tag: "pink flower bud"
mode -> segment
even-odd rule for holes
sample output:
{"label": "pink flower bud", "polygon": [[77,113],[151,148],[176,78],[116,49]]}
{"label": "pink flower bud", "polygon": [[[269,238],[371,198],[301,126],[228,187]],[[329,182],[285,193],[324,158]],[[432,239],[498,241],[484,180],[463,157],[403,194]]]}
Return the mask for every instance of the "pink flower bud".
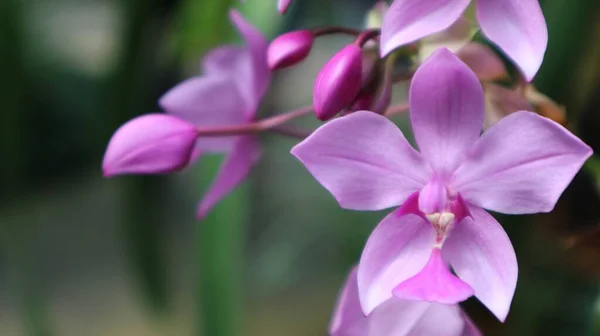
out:
{"label": "pink flower bud", "polygon": [[129,121],[120,127],[113,135],[108,145],[102,164],[103,172],[105,177],[123,174],[153,174],[168,173],[183,168],[189,161],[196,142],[197,132],[194,125],[183,120],[166,114],[148,114]]}
{"label": "pink flower bud", "polygon": [[300,62],[306,58],[310,52],[314,41],[314,36],[310,30],[300,30],[283,34],[279,36],[270,43],[267,53],[267,59],[269,67],[273,70],[279,69],[291,66]]}
{"label": "pink flower bud", "polygon": [[350,44],[335,54],[319,73],[315,82],[313,97],[313,106],[318,119],[324,121],[330,119],[353,102],[360,91],[361,85],[362,63],[362,52],[360,47],[355,44]]}

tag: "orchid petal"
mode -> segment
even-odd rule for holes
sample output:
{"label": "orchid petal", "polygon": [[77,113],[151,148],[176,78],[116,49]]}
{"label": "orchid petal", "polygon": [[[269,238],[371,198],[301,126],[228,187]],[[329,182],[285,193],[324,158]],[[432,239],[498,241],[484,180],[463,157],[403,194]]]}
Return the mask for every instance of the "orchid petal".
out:
{"label": "orchid petal", "polygon": [[470,2],[470,0],[395,0],[391,5],[384,18],[382,27],[381,44],[381,55],[385,56],[398,47],[408,44],[428,35],[439,32],[449,27],[456,21],[457,21]]}
{"label": "orchid petal", "polygon": [[205,216],[218,202],[239,185],[247,176],[252,168],[257,162],[260,157],[260,147],[257,139],[250,136],[245,136],[239,138],[232,150],[225,159],[214,181],[200,203],[197,211],[197,215],[200,219]]}
{"label": "orchid petal", "polygon": [[419,154],[408,143],[399,129],[385,117],[366,111],[360,111],[331,121],[322,126],[302,142],[294,147],[291,152],[304,164],[311,173],[336,199],[343,208],[358,210],[379,210],[399,205],[425,184],[431,172]]}
{"label": "orchid petal", "polygon": [[236,10],[231,10],[229,14],[230,19],[244,39],[249,50],[251,58],[252,80],[251,85],[243,85],[239,88],[245,92],[244,96],[253,108],[246,111],[248,117],[253,118],[260,102],[267,90],[270,81],[271,73],[267,63],[267,54],[268,42],[259,30],[252,25]]}
{"label": "orchid petal", "polygon": [[477,43],[468,43],[458,50],[456,54],[460,59],[472,69],[481,81],[490,81],[500,79],[508,75],[506,69],[500,58],[487,46]]}
{"label": "orchid petal", "polygon": [[461,335],[462,336],[481,336],[483,335],[476,325],[473,322],[466,313],[462,312],[463,317],[465,320],[465,326]]}
{"label": "orchid petal", "polygon": [[467,217],[454,227],[444,245],[443,252],[459,277],[473,288],[475,296],[500,320],[504,321],[508,313],[517,283],[518,267],[515,253],[509,238],[499,223],[489,214],[484,210],[475,206],[469,207],[472,217]]}
{"label": "orchid petal", "polygon": [[403,300],[395,298],[391,298],[379,306],[367,317],[369,326],[369,333],[357,334],[353,334],[353,336],[379,336],[383,335],[404,336],[463,336],[463,332],[466,326],[466,318],[459,305],[444,305],[423,301]]}
{"label": "orchid petal", "polygon": [[354,267],[347,278],[337,302],[335,311],[329,327],[329,331],[330,335],[337,335],[341,336],[352,335],[366,335],[367,325],[367,319],[361,308],[358,294],[357,275],[357,267]]}
{"label": "orchid petal", "polygon": [[487,37],[501,48],[516,64],[521,70],[527,80],[531,81],[542,64],[548,41],[548,34],[545,20],[541,9],[538,0],[477,0],[477,16],[482,30]]}
{"label": "orchid petal", "polygon": [[242,105],[242,99],[231,79],[220,76],[203,76],[191,78],[182,82],[168,91],[160,98],[159,103],[162,108],[170,114],[177,116],[202,127],[209,126],[234,125],[246,122],[240,105]]}
{"label": "orchid petal", "polygon": [[[223,74],[223,73],[239,71],[243,63],[246,68],[250,69],[250,56],[247,48],[235,45],[226,45],[211,50],[205,54],[205,55],[202,59],[201,65],[202,69],[205,74]],[[248,81],[249,86],[252,81]]]}
{"label": "orchid petal", "polygon": [[[406,336],[415,336],[414,329],[420,329],[424,323],[423,319],[427,318],[426,314],[433,304],[423,301],[419,301],[403,300],[395,298],[391,298],[380,305],[367,317],[369,330],[366,334],[354,335],[357,336],[376,336],[383,335]],[[446,336],[444,333],[439,335]],[[424,334],[419,335],[424,336]]]}
{"label": "orchid petal", "polygon": [[365,314],[369,314],[378,306],[392,297],[392,291],[400,283],[418,273],[426,265],[436,240],[436,235],[431,225],[419,216],[413,215],[406,215],[399,218],[394,211],[384,219],[374,230],[368,240],[362,254],[358,269],[358,283],[361,305]]}
{"label": "orchid petal", "polygon": [[410,116],[416,140],[423,156],[431,165],[435,171],[443,176],[448,176],[457,168],[467,150],[479,137],[484,117],[484,96],[482,88],[475,74],[455,55],[446,49],[440,49],[421,65],[414,75],[411,86],[409,99],[410,109]]}
{"label": "orchid petal", "polygon": [[427,220],[423,212],[419,208],[419,198],[420,194],[419,192],[415,192],[406,199],[406,200],[395,212],[398,217],[404,216],[409,214],[413,214],[422,217],[426,222]]}
{"label": "orchid petal", "polygon": [[592,153],[592,149],[567,130],[555,122],[531,112],[519,111],[504,118],[487,130],[475,144],[456,173],[451,184],[467,202],[494,211],[511,214],[521,214],[551,211],[562,193],[586,160]]}
{"label": "orchid petal", "polygon": [[427,264],[419,273],[404,281],[394,288],[393,293],[395,297],[402,299],[435,302],[449,305],[458,303],[467,299],[473,295],[473,289],[467,284],[452,274],[442,257],[441,249],[435,247]]}
{"label": "orchid petal", "polygon": [[215,49],[208,54],[203,61],[202,65],[206,75],[218,79],[231,81],[233,87],[237,88],[238,96],[241,98],[237,107],[246,120],[253,120],[255,116],[260,100],[256,95],[254,88],[254,71],[250,51],[246,48],[229,48],[226,46]]}
{"label": "orchid petal", "polygon": [[[244,103],[235,85],[230,78],[222,76],[205,76],[201,77],[195,77],[184,81],[173,88],[163,95],[159,102],[162,108],[170,114],[191,122],[200,127],[208,127],[238,125],[247,123],[243,109]],[[238,137],[201,137],[197,143],[197,150],[211,152],[225,152],[231,149]]]}
{"label": "orchid petal", "polygon": [[[462,311],[459,305],[434,304],[430,304],[428,308],[412,329],[406,336],[429,336],[433,335],[440,336],[462,336],[463,332],[466,327],[465,315]],[[384,335],[382,333],[373,335]]]}
{"label": "orchid petal", "polygon": [[357,272],[355,267],[348,277],[338,300],[335,313],[330,326],[330,336],[379,336],[383,335],[404,336],[480,336],[476,333],[467,333],[473,331],[477,332],[477,329],[458,305],[450,305],[434,304],[423,301],[402,300],[395,298],[391,298],[380,305],[368,316],[363,315],[358,299]]}

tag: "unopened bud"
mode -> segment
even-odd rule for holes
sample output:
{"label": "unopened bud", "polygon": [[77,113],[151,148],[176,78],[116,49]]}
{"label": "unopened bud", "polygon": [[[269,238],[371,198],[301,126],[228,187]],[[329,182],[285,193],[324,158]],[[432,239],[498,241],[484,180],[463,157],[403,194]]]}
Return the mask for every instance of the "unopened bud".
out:
{"label": "unopened bud", "polygon": [[361,87],[362,65],[362,52],[360,47],[355,44],[350,44],[334,55],[319,73],[316,79],[313,94],[313,106],[318,119],[324,121],[333,117],[343,109],[349,106],[356,99]]}
{"label": "unopened bud", "polygon": [[306,58],[310,52],[312,48],[314,40],[314,36],[312,32],[308,30],[298,30],[281,35],[272,41],[269,46],[267,53],[267,60],[269,67],[273,70],[284,68],[297,64]]}
{"label": "unopened bud", "polygon": [[124,174],[157,174],[173,172],[187,166],[196,143],[197,131],[194,125],[178,118],[164,114],[148,114],[131,120],[120,127],[115,133],[110,140],[102,163],[103,173],[105,177]]}

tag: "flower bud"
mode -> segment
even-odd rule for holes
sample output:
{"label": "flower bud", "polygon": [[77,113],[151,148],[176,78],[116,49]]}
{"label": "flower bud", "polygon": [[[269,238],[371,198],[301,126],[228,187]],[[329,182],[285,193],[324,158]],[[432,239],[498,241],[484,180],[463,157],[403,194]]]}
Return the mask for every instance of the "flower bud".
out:
{"label": "flower bud", "polygon": [[267,53],[267,61],[270,68],[272,70],[280,69],[294,65],[300,62],[306,58],[310,52],[312,48],[314,40],[314,36],[312,32],[308,30],[298,30],[280,35],[270,43]]}
{"label": "flower bud", "polygon": [[105,177],[123,174],[156,174],[167,173],[178,170],[186,166],[189,161],[196,142],[197,132],[194,125],[183,120],[166,114],[148,114],[129,121],[120,127],[114,134],[110,140],[102,163],[103,173]]}
{"label": "flower bud", "polygon": [[313,106],[318,119],[324,121],[330,119],[353,102],[360,91],[361,86],[362,64],[362,50],[357,44],[350,44],[334,55],[319,73],[316,79],[313,94]]}

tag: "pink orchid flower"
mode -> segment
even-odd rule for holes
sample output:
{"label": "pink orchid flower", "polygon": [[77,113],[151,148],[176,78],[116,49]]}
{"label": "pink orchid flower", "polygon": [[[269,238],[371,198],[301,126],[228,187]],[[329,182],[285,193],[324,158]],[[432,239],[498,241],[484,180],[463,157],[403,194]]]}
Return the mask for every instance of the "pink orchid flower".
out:
{"label": "pink orchid flower", "polygon": [[[379,210],[400,205],[399,209],[386,217],[372,232],[361,257],[357,277],[361,305],[366,315],[393,297],[449,304],[454,304],[474,295],[502,321],[506,318],[516,285],[518,269],[515,253],[508,237],[500,224],[484,209],[509,214],[526,214],[551,211],[561,194],[592,152],[590,147],[554,121],[526,111],[513,112],[481,134],[484,117],[484,94],[478,78],[456,55],[446,49],[439,49],[416,72],[411,84],[409,99],[412,128],[420,152],[413,149],[399,129],[385,117],[366,111],[356,112],[323,125],[305,140],[293,148],[292,152],[336,199],[343,208],[355,210]],[[450,264],[457,276],[449,271]]]}
{"label": "pink orchid flower", "polygon": [[375,309],[369,316],[365,316],[360,306],[357,275],[357,271],[355,267],[350,273],[340,293],[335,311],[329,327],[329,333],[333,336],[428,336],[432,335],[441,336],[480,336],[481,332],[477,328],[462,310],[459,305],[445,305],[420,301],[403,300],[395,298],[391,298]]}
{"label": "pink orchid flower", "polygon": [[[270,82],[270,72],[266,60],[267,41],[260,32],[244,19],[239,12],[234,10],[229,13],[231,20],[245,40],[247,46],[225,46],[214,49],[205,56],[202,63],[204,74],[184,81],[166,93],[160,100],[161,107],[170,114],[188,121],[199,127],[231,126],[247,124],[255,120],[257,110]],[[214,153],[223,153],[227,155],[215,180],[204,196],[196,213],[201,218],[218,202],[244,180],[260,156],[259,141],[252,135],[233,136],[200,137],[196,143],[195,156]]]}
{"label": "pink orchid flower", "polygon": [[[541,66],[547,46],[548,36],[546,24],[538,0],[476,0],[478,21],[483,33],[515,62],[527,80],[531,81]],[[461,17],[471,0],[395,0],[390,7],[384,19],[381,38],[381,55],[385,56],[397,48],[448,28]]]}

